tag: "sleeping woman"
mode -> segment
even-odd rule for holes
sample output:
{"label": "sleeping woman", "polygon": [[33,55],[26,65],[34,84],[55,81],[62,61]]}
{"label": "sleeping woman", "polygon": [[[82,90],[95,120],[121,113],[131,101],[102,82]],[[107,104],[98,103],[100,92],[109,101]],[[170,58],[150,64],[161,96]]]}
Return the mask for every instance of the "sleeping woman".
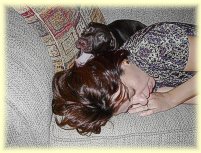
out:
{"label": "sleeping woman", "polygon": [[121,113],[138,113],[142,116],[146,116],[155,113],[168,110],[184,103],[193,105],[196,101],[196,58],[196,45],[195,26],[193,25],[175,22],[164,22],[154,24],[143,29],[134,34],[120,49],[108,52],[90,59],[83,65],[79,68],[76,64],[70,69],[56,73],[53,79],[53,98],[52,105],[53,113],[58,116],[62,116],[62,120],[56,119],[57,124],[61,127],[67,125],[76,130],[81,134],[95,133],[97,134],[101,132],[101,126],[104,126],[110,118]]}

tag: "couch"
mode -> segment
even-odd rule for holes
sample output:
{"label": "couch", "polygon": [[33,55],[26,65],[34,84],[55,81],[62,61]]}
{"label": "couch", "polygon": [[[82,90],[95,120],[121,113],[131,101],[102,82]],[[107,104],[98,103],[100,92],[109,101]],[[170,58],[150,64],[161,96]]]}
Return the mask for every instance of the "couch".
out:
{"label": "couch", "polygon": [[[54,73],[70,67],[72,64],[77,53],[74,43],[81,31],[86,26],[88,22],[93,21],[104,23],[108,23],[115,19],[128,17],[129,12],[134,13],[136,19],[148,25],[152,23],[157,22],[161,19],[170,21],[178,20],[178,15],[181,22],[194,22],[192,16],[188,18],[182,18],[183,12],[189,12],[194,15],[194,8],[182,9],[158,9],[159,12],[164,11],[162,14],[157,15],[157,9],[151,8],[143,9],[131,8],[86,8],[78,7],[74,8],[62,7],[40,7],[16,6],[6,8],[6,62],[7,66],[6,79],[6,124],[5,128],[6,134],[6,140],[5,144],[6,148],[21,147],[120,147],[196,147],[197,141],[196,106],[183,104],[165,112],[158,113],[147,117],[140,117],[136,114],[123,114],[113,117],[102,129],[101,134],[93,134],[90,136],[81,136],[74,130],[64,130],[57,126],[55,122],[55,117],[52,113],[51,106],[52,94],[51,83]],[[119,12],[119,14],[110,12],[110,9],[114,11]],[[175,14],[167,17],[167,13]],[[145,16],[138,16],[144,12]],[[152,13],[155,17],[149,18]]]}

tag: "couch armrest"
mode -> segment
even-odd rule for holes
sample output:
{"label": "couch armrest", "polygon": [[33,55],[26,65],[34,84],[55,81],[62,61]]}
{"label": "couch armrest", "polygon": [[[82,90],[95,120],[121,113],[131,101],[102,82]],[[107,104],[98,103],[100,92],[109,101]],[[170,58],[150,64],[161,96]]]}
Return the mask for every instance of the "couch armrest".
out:
{"label": "couch armrest", "polygon": [[48,50],[32,27],[28,25],[24,19],[12,8],[7,8],[7,44],[7,55],[6,59],[7,65],[7,93],[6,97],[7,109],[6,132],[7,136],[6,147],[17,146],[45,146],[49,145],[49,131],[52,113],[51,108],[52,93],[51,88],[51,83],[53,75],[53,68],[51,60],[48,54]]}

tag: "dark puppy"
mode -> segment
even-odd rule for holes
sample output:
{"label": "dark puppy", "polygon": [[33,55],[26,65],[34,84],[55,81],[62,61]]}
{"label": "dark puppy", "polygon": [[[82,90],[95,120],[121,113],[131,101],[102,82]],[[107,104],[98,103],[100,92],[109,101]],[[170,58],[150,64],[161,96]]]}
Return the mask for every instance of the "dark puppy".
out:
{"label": "dark puppy", "polygon": [[[128,39],[136,32],[146,27],[147,26],[138,21],[132,20],[117,20],[107,25],[102,24],[93,22],[89,23],[88,27],[84,31],[81,35],[81,36],[76,43],[76,48],[80,49],[80,53],[90,53],[96,56],[97,55],[109,50],[117,49]],[[79,53],[78,57],[81,55]]]}

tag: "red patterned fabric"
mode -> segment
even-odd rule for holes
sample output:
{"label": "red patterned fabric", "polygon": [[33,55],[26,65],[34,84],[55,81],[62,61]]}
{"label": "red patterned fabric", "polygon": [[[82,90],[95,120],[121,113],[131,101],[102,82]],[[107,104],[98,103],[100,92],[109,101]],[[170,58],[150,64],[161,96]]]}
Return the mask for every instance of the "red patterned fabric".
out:
{"label": "red patterned fabric", "polygon": [[66,69],[72,66],[73,63],[78,50],[75,46],[75,42],[83,29],[85,28],[88,23],[92,21],[101,23],[105,23],[104,18],[99,8],[93,8],[71,7],[35,7],[24,6],[20,7],[15,7],[15,9],[20,15],[24,17],[27,22],[37,31],[42,40],[46,45],[48,49],[49,54],[51,58],[56,72]]}

